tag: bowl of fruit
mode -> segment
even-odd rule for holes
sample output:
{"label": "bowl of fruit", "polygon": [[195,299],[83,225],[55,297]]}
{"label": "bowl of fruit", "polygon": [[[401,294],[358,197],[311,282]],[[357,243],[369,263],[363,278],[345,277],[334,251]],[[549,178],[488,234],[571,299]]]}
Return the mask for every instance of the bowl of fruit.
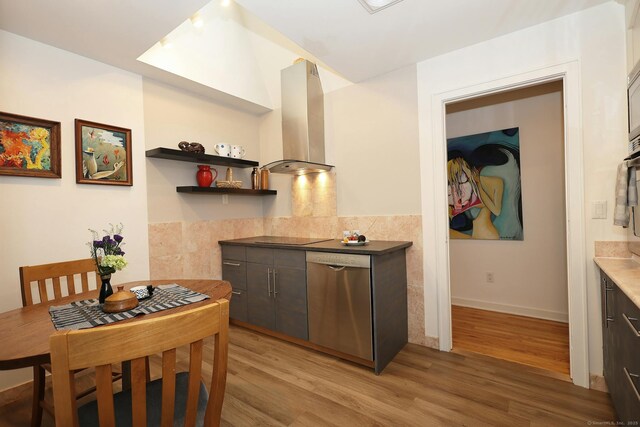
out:
{"label": "bowl of fruit", "polygon": [[343,245],[352,246],[363,246],[369,243],[365,235],[361,235],[356,233],[352,233],[343,237],[342,243]]}

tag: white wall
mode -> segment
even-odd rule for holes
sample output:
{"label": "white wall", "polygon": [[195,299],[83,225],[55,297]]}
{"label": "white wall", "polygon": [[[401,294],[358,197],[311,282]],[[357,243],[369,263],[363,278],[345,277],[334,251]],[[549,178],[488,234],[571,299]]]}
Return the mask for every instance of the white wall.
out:
{"label": "white wall", "polygon": [[[416,74],[416,66],[409,66],[369,80],[325,93],[325,141],[326,163],[335,165],[338,216],[367,215],[413,215],[420,212],[420,177],[418,147],[418,120]],[[281,110],[277,109],[262,116],[260,128],[260,139],[261,159],[282,158]],[[278,190],[277,199],[265,201],[265,216],[291,216],[291,177],[287,175],[273,174],[272,179],[273,188]]]}
{"label": "white wall", "polygon": [[[568,322],[568,311],[564,179],[563,99],[561,83],[553,83],[461,103],[468,108],[458,105],[455,112],[446,115],[447,138],[451,138],[516,127],[519,131],[524,241],[464,240],[450,240],[451,299],[454,304]],[[486,275],[489,271],[494,275],[494,283],[486,283]]]}
{"label": "white wall", "polygon": [[420,212],[420,178],[418,148],[418,123],[416,66],[409,66],[363,82],[331,92],[325,96],[325,109],[327,162],[336,166],[337,189],[337,207],[339,216],[356,215],[412,215]]}
{"label": "white wall", "polygon": [[[149,278],[148,254],[145,156],[145,134],[142,111],[142,82],[139,76],[0,30],[0,111],[53,120],[61,122],[62,179],[49,179],[0,176],[0,237],[0,312],[21,307],[18,266],[84,258],[90,256],[86,244],[91,238],[87,228],[101,229],[112,223],[124,222],[125,249],[130,266],[114,275],[113,284]],[[133,187],[75,184],[74,118],[78,118],[132,129]],[[2,371],[0,375],[0,390],[20,380],[29,380],[29,372]]]}
{"label": "white wall", "polygon": [[[593,8],[428,60],[418,64],[418,85],[420,105],[421,155],[434,144],[429,114],[432,99],[438,94],[470,86],[477,85],[573,61],[578,61],[581,86],[582,136],[585,175],[584,180],[585,212],[590,212],[591,201],[608,200],[609,216],[607,220],[587,220],[585,229],[587,273],[586,285],[588,305],[589,365],[591,373],[602,373],[602,351],[600,317],[600,301],[596,267],[592,260],[594,253],[594,240],[626,240],[626,231],[612,225],[611,215],[614,199],[615,172],[617,164],[626,154],[626,120],[625,77],[626,73],[624,7],[614,1]],[[425,295],[426,329],[428,335],[437,334],[437,322],[434,316],[439,311],[435,300],[437,285],[432,265],[425,265]],[[422,231],[427,237],[433,231],[429,226]],[[425,254],[430,250],[425,244]]]}
{"label": "white wall", "polygon": [[[144,121],[147,138],[146,148],[163,147],[177,149],[179,141],[198,142],[205,146],[205,153],[215,155],[214,146],[220,143],[244,145],[246,152],[245,159],[258,161],[260,157],[259,136],[259,118],[250,114],[219,105],[195,94],[189,93],[149,79],[144,79],[143,84],[144,110]],[[176,187],[196,185],[197,164],[193,163],[159,159],[148,159],[147,170],[149,217],[149,223],[180,221],[191,221],[233,218],[262,217],[262,198],[270,198],[275,196],[250,196],[228,195],[228,204],[223,205],[223,196],[215,194],[185,194],[176,192]],[[251,168],[233,168],[234,180],[243,180],[243,188],[250,188],[251,183],[250,178]],[[218,171],[218,179],[225,180],[226,166],[211,166]]]}

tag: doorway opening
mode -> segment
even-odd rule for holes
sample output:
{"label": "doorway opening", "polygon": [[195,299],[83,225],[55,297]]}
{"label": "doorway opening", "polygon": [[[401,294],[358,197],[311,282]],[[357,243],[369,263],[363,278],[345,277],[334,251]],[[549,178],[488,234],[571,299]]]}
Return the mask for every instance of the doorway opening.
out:
{"label": "doorway opening", "polygon": [[547,370],[568,379],[570,371],[569,352],[566,204],[565,181],[565,143],[563,79],[481,96],[445,104],[445,124],[447,144],[449,215],[449,266],[452,337],[452,351],[471,351]]}

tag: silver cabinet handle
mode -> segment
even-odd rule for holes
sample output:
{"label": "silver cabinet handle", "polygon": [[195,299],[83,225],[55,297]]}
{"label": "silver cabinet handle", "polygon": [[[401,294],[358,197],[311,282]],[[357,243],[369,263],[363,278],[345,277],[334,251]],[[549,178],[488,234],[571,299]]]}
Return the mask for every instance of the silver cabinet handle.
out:
{"label": "silver cabinet handle", "polygon": [[271,296],[270,277],[271,273],[271,269],[269,267],[267,270],[267,280],[268,296]]}
{"label": "silver cabinet handle", "polygon": [[632,388],[635,393],[636,398],[640,403],[640,393],[633,380],[633,378],[637,379],[640,378],[640,375],[634,374],[629,372],[626,367],[623,367],[623,369],[627,379],[629,382]]}
{"label": "silver cabinet handle", "polygon": [[604,300],[605,306],[605,317],[607,328],[608,326],[608,322],[613,322],[614,318],[609,316],[608,311],[608,292],[610,292],[614,290],[614,288],[609,286],[605,281],[605,302]]}
{"label": "silver cabinet handle", "polygon": [[624,313],[623,312],[623,317],[625,320],[628,326],[630,327],[634,334],[636,338],[640,338],[640,334],[638,330],[635,327],[632,322],[638,321],[638,319],[637,318],[629,317]]}
{"label": "silver cabinet handle", "polygon": [[227,261],[223,261],[223,265],[233,266],[235,267],[239,267],[242,265],[239,263],[235,263]]}
{"label": "silver cabinet handle", "polygon": [[276,285],[277,281],[276,280],[276,276],[277,272],[275,268],[273,270],[273,291],[274,297],[275,299],[278,292],[276,290]]}
{"label": "silver cabinet handle", "polygon": [[242,295],[242,292],[238,291],[232,291],[232,294],[237,295]]}

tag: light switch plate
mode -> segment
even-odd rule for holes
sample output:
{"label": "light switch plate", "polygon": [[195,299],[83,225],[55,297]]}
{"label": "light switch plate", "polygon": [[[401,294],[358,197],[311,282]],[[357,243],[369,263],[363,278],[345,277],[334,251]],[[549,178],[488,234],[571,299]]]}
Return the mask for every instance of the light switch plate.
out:
{"label": "light switch plate", "polygon": [[601,201],[593,201],[592,204],[592,219],[606,219],[607,217],[607,202],[608,201],[605,200]]}

